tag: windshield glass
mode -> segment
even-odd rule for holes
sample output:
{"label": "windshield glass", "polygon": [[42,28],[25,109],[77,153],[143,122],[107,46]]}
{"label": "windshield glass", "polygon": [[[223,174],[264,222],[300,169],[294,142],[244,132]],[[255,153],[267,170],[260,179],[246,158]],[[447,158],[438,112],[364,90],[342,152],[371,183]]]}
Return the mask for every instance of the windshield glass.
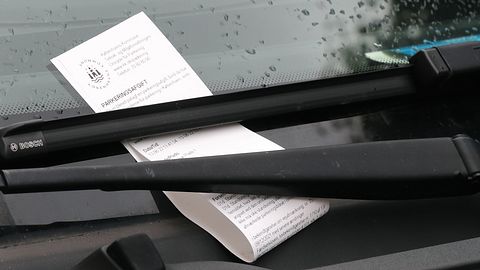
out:
{"label": "windshield glass", "polygon": [[[51,58],[55,57],[137,13],[143,11],[147,14],[183,56],[214,94],[256,89],[276,85],[341,76],[387,69],[408,63],[408,57],[422,46],[480,39],[480,0],[451,1],[447,0],[364,0],[346,1],[316,0],[210,0],[196,1],[186,0],[164,1],[136,0],[80,1],[17,0],[0,2],[0,116],[0,126],[16,121],[37,118],[51,119],[92,112],[50,62]],[[157,212],[152,197],[145,192],[125,195],[137,203],[128,209],[123,197],[117,201],[102,194],[110,204],[98,208],[98,213],[92,213],[90,208],[84,211],[48,211],[50,205],[35,205],[43,219],[32,216],[26,209],[40,201],[51,201],[57,195],[59,201],[72,200],[80,207],[90,204],[90,199],[82,193],[39,194],[32,196],[13,195],[5,208],[18,213],[13,223],[49,222],[60,219],[65,220],[99,219],[117,216],[148,214]]]}
{"label": "windshield glass", "polygon": [[70,49],[142,10],[150,17],[215,94],[296,82],[321,79],[389,68],[394,64],[407,63],[411,45],[419,45],[459,38],[469,40],[478,38],[480,25],[478,10],[480,0],[449,1],[445,0],[380,0],[330,1],[274,0],[132,1],[56,1],[38,0],[0,1],[0,113],[4,120],[12,119],[11,115],[28,114],[45,111],[56,111],[60,116],[65,110],[86,107],[85,103],[77,96],[66,81],[50,63],[50,59]]}

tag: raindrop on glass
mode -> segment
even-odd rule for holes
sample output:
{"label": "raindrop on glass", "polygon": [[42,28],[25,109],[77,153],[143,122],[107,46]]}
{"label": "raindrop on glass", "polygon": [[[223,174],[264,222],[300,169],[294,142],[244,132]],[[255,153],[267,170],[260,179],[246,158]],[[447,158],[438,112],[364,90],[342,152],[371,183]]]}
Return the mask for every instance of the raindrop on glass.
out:
{"label": "raindrop on glass", "polygon": [[242,76],[238,75],[236,76],[238,80],[242,83],[246,82],[245,81],[245,78]]}
{"label": "raindrop on glass", "polygon": [[304,16],[309,16],[310,14],[310,12],[308,10],[304,9],[300,12],[302,12],[302,14],[306,15]]}

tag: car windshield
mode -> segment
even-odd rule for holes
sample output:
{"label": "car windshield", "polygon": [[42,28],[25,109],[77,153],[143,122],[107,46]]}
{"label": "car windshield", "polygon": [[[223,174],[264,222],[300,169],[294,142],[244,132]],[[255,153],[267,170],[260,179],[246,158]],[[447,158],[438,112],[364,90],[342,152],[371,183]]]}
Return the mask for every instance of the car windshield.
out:
{"label": "car windshield", "polygon": [[49,61],[51,59],[124,20],[130,16],[142,11],[148,15],[193,68],[214,94],[232,92],[304,81],[315,80],[392,68],[396,65],[408,63],[409,46],[427,44],[449,40],[470,40],[478,38],[480,25],[477,0],[450,1],[444,0],[366,0],[344,1],[271,0],[133,1],[80,1],[19,0],[0,2],[0,112],[5,124],[16,115],[32,115],[38,118],[37,112],[55,112],[59,114],[87,106]]}
{"label": "car windshield", "polygon": [[[51,63],[51,59],[93,37],[133,15],[143,11],[160,29],[215,95],[314,80],[392,69],[408,63],[408,58],[420,48],[434,44],[480,40],[480,0],[356,0],[352,1],[314,0],[178,0],[172,1],[128,0],[84,1],[18,0],[0,2],[0,126],[34,118],[52,119],[93,112]],[[20,225],[47,224],[58,221],[96,220],[122,216],[135,216],[159,213],[151,193],[147,191],[128,191],[121,193],[94,191],[75,191],[44,194],[0,195],[0,224]],[[134,162],[130,156],[118,158],[117,163]],[[0,226],[0,232],[16,232],[18,227],[11,231]],[[359,129],[360,123],[355,120],[352,125]],[[97,159],[87,164],[97,164]]]}

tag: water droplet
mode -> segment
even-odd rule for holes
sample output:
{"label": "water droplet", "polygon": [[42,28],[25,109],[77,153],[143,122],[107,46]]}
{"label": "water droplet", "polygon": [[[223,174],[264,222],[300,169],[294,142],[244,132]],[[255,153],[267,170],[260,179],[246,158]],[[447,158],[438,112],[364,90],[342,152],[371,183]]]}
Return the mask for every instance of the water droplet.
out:
{"label": "water droplet", "polygon": [[229,20],[229,15],[227,14],[224,15],[224,20],[227,21]]}
{"label": "water droplet", "polygon": [[3,120],[7,120],[10,118],[7,116],[1,115],[3,116],[1,116]]}
{"label": "water droplet", "polygon": [[320,23],[317,22],[312,22],[312,26],[316,26]]}
{"label": "water droplet", "polygon": [[310,14],[310,12],[308,10],[304,9],[300,12],[302,12],[302,14],[306,15],[304,16],[309,16]]}
{"label": "water droplet", "polygon": [[335,15],[335,11],[332,7],[332,10],[331,8],[329,14],[331,15]]}
{"label": "water droplet", "polygon": [[245,78],[242,76],[238,75],[236,76],[238,80],[242,83],[246,82],[245,81]]}
{"label": "water droplet", "polygon": [[273,66],[273,65],[269,67],[270,70],[274,72],[277,70],[275,66]]}
{"label": "water droplet", "polygon": [[246,49],[245,51],[249,54],[253,55],[256,54],[256,50],[254,49]]}

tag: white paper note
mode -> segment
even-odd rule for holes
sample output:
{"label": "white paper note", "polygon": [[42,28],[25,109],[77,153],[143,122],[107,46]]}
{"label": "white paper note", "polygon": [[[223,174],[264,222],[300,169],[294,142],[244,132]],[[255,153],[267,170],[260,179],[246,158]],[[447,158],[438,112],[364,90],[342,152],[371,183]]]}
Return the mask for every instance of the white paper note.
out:
{"label": "white paper note", "polygon": [[[144,13],[140,13],[97,36],[53,59],[52,62],[92,108],[96,112],[106,111],[211,95],[209,90],[186,62],[154,24]],[[216,238],[228,249],[244,261],[251,262],[309,224],[328,211],[328,202],[321,199],[269,197],[263,196],[172,192],[165,192],[168,197],[184,215],[206,230]],[[128,140],[124,144],[137,161],[161,160],[262,151],[283,150],[280,146],[237,124],[228,125],[151,137]]]}

